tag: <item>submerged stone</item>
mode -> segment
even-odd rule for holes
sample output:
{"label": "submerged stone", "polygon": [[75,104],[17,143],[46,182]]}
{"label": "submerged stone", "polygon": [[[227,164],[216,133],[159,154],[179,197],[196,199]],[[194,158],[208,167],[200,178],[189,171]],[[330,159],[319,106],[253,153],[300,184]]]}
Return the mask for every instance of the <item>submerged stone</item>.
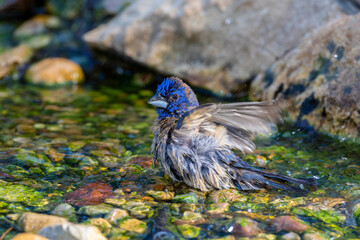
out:
{"label": "submerged stone", "polygon": [[29,150],[25,150],[21,149],[15,156],[15,159],[21,164],[28,167],[39,166],[50,166],[53,164],[52,163],[45,155],[37,153],[33,151]]}
{"label": "submerged stone", "polygon": [[74,207],[67,203],[61,203],[52,210],[51,214],[54,215],[64,217],[72,221],[76,220],[76,215]]}
{"label": "submerged stone", "polygon": [[129,209],[130,211],[130,215],[131,215],[137,218],[142,219],[149,217],[151,217],[154,213],[154,211],[150,208],[152,207],[147,205],[143,205],[141,206],[136,206]]}
{"label": "submerged stone", "polygon": [[243,195],[239,193],[239,191],[235,189],[225,189],[223,190],[216,190],[211,192],[207,199],[207,202],[212,203],[226,203],[231,203],[237,201],[238,201],[242,202],[246,200],[246,196]]}
{"label": "submerged stone", "polygon": [[281,240],[301,240],[300,236],[294,232],[289,232],[285,234],[280,237]]}
{"label": "submerged stone", "polygon": [[52,240],[64,240],[62,239],[71,240],[106,240],[106,238],[102,235],[100,231],[97,227],[82,224],[62,223],[64,224],[59,224],[42,228],[38,233],[40,235],[48,238]]}
{"label": "submerged stone", "polygon": [[118,223],[121,220],[129,216],[128,212],[125,210],[116,208],[116,209],[111,210],[105,217],[106,220],[110,222],[110,223],[114,225]]}
{"label": "submerged stone", "polygon": [[112,196],[112,187],[108,184],[104,182],[100,181],[97,182],[91,183],[90,183],[83,186],[77,189],[73,192],[65,194],[65,202],[78,206],[91,205],[96,205],[104,202],[105,199]]}
{"label": "submerged stone", "polygon": [[304,234],[302,239],[305,240],[324,240],[329,239],[329,238],[318,232],[314,231],[309,231]]}
{"label": "submerged stone", "polygon": [[88,206],[84,206],[82,207],[78,210],[78,214],[90,216],[96,216],[103,215],[107,214],[113,210],[113,207],[110,206],[105,204],[101,204],[101,205]]}
{"label": "submerged stone", "polygon": [[202,203],[204,200],[204,196],[206,196],[202,193],[200,194],[196,192],[191,191],[191,192],[184,194],[175,195],[175,197],[173,199],[174,202],[187,203]]}
{"label": "submerged stone", "polygon": [[259,228],[259,224],[255,221],[249,218],[236,218],[235,221],[233,228],[233,233],[238,236],[245,237],[253,237],[263,232],[263,230]]}
{"label": "submerged stone", "polygon": [[19,219],[17,221],[19,228],[26,232],[36,232],[40,230],[41,228],[54,225],[65,223],[67,223],[67,221],[65,218],[56,216],[41,214],[29,212],[27,213],[23,213]]}
{"label": "submerged stone", "polygon": [[183,215],[182,220],[189,221],[195,221],[203,219],[203,217],[200,213],[188,211],[185,211]]}
{"label": "submerged stone", "polygon": [[114,206],[120,207],[123,206],[126,202],[126,200],[122,198],[107,198],[103,201],[106,203]]}
{"label": "submerged stone", "polygon": [[193,226],[188,224],[184,224],[182,225],[178,225],[177,228],[182,236],[186,238],[197,238],[200,232],[201,228],[199,227]]}
{"label": "submerged stone", "polygon": [[146,194],[152,197],[157,200],[164,201],[169,201],[173,199],[175,194],[173,193],[175,192],[171,192],[159,191],[150,190],[146,192]]}
{"label": "submerged stone", "polygon": [[20,202],[25,204],[29,206],[42,206],[48,203],[46,199],[44,198],[44,194],[35,190],[35,189],[22,185],[10,183],[7,183],[3,181],[0,181],[0,199],[4,201],[12,203],[15,202]]}
{"label": "submerged stone", "polygon": [[102,218],[92,218],[88,220],[88,223],[93,226],[97,227],[100,231],[104,232],[112,227],[111,225],[106,219]]}
{"label": "submerged stone", "polygon": [[294,216],[281,216],[270,220],[270,223],[275,227],[276,231],[287,231],[291,232],[302,233],[311,228],[311,227],[305,224],[304,223],[303,221],[298,218]]}
{"label": "submerged stone", "polygon": [[144,222],[137,219],[129,219],[122,221],[119,226],[121,227],[120,228],[130,232],[138,233],[139,234],[143,234],[146,232],[147,228],[147,224]]}
{"label": "submerged stone", "polygon": [[211,214],[217,214],[224,213],[224,212],[229,210],[229,203],[217,203],[213,204],[209,204],[209,207],[208,205],[206,213]]}

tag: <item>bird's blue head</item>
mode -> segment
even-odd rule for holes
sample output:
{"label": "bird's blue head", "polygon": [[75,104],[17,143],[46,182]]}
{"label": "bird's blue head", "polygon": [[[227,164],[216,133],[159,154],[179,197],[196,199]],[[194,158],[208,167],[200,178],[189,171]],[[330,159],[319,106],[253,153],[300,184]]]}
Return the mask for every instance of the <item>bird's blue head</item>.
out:
{"label": "bird's blue head", "polygon": [[176,77],[167,78],[158,86],[156,94],[147,102],[157,107],[156,110],[158,114],[158,119],[161,119],[169,117],[180,117],[187,112],[197,106],[199,106],[199,104],[195,94],[190,87],[186,84],[180,79]]}

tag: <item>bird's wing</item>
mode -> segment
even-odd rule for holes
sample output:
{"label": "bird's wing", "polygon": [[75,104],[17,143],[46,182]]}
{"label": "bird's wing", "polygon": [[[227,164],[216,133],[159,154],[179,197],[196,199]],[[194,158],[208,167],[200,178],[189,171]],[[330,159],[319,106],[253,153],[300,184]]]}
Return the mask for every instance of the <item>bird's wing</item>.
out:
{"label": "bird's wing", "polygon": [[256,148],[252,140],[255,134],[266,134],[271,132],[271,128],[276,123],[281,121],[279,102],[273,101],[267,101],[265,102],[253,102],[222,104],[208,104],[197,107],[185,114],[179,121],[176,128],[176,132],[184,136],[193,136],[194,133],[207,135],[216,137],[219,141],[219,146],[224,145],[241,150],[243,152],[251,152]]}

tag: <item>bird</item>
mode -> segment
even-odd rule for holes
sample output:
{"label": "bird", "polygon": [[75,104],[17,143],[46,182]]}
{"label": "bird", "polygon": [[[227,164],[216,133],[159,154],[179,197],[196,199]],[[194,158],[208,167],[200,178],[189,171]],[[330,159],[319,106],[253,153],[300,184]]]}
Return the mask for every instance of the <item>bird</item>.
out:
{"label": "bird", "polygon": [[167,77],[159,84],[155,95],[147,102],[156,107],[157,116],[152,129],[154,137],[151,147],[154,163],[159,160],[167,175],[177,182],[183,182],[189,186],[203,191],[207,191],[234,188],[245,191],[260,190],[270,188],[280,189],[290,191],[301,191],[307,186],[314,186],[313,179],[298,179],[261,170],[251,166],[234,153],[232,149],[237,149],[244,153],[252,153],[255,148],[255,144],[252,140],[256,134],[265,134],[271,132],[272,126],[282,121],[280,113],[281,108],[278,101],[248,102],[222,103],[213,103],[200,105],[194,92],[184,81],[177,77]]}

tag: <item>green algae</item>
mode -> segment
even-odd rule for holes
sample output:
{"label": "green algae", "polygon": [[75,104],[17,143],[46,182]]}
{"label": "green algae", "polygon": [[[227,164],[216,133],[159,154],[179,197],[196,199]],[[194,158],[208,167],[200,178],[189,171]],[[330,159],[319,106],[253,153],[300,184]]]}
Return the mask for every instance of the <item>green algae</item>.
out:
{"label": "green algae", "polygon": [[10,183],[5,183],[7,182],[0,181],[0,199],[3,201],[8,202],[7,207],[10,208],[14,208],[14,205],[9,204],[12,203],[21,203],[25,204],[29,206],[43,206],[48,203],[47,199],[45,198],[45,194],[37,191],[35,189],[22,185]]}
{"label": "green algae", "polygon": [[182,236],[186,238],[197,238],[200,232],[201,228],[199,227],[194,226],[187,224],[183,224],[185,225],[181,225],[177,226],[178,229]]}

